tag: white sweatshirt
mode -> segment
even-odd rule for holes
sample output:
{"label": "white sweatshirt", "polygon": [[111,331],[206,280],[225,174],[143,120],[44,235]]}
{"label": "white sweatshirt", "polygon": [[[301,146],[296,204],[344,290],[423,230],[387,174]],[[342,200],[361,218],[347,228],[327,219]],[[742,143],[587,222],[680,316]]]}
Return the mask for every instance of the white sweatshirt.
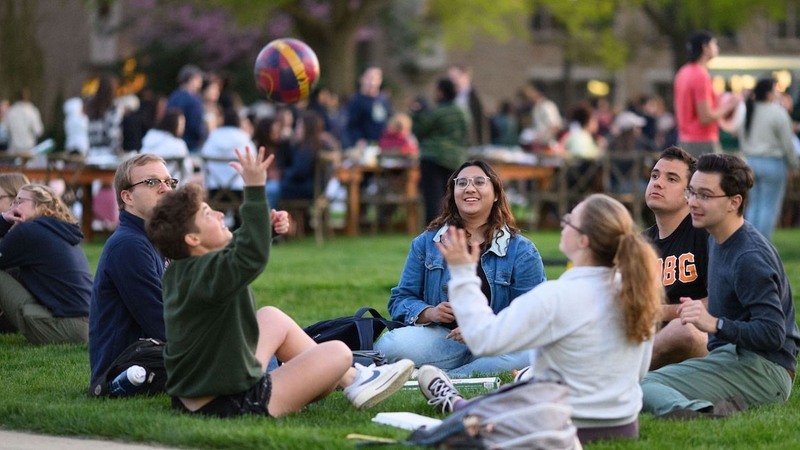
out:
{"label": "white sweatshirt", "polygon": [[480,281],[474,264],[450,266],[451,276],[449,283],[450,299],[464,339],[472,353],[479,356],[498,355],[526,349],[532,349],[533,377],[548,378],[548,374],[557,373],[568,386],[575,425],[580,428],[624,425],[635,421],[642,406],[642,394],[639,381],[647,372],[651,358],[652,340],[639,343],[630,343],[624,335],[621,313],[616,304],[619,285],[614,269],[603,267],[576,267],[567,271],[557,280],[545,282],[519,297],[497,315],[493,313],[480,289]]}

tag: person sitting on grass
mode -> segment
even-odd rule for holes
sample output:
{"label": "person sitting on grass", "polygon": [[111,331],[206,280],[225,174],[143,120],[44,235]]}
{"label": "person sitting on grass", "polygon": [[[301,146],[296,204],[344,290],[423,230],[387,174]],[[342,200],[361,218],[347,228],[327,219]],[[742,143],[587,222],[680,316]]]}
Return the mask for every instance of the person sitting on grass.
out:
{"label": "person sitting on grass", "polygon": [[693,227],[707,229],[709,237],[708,303],[683,296],[677,314],[683,324],[690,324],[702,332],[708,333],[708,355],[668,365],[649,373],[641,382],[645,411],[660,417],[673,419],[716,418],[729,415],[752,407],[785,402],[789,399],[794,383],[800,337],[791,287],[778,250],[743,216],[749,192],[755,182],[752,170],[742,158],[728,154],[703,154],[698,160],[697,169],[685,191]]}
{"label": "person sitting on grass", "polygon": [[[352,366],[352,352],[343,342],[334,341],[317,344],[287,315],[275,307],[268,306],[257,310],[249,284],[261,274],[268,261],[271,237],[270,215],[265,193],[267,170],[274,158],[271,154],[266,160],[263,146],[255,156],[247,146],[244,152],[235,151],[239,161],[230,163],[244,181],[244,201],[240,208],[242,225],[234,234],[225,226],[222,213],[211,209],[203,199],[203,189],[193,184],[166,193],[158,203],[146,225],[148,235],[161,254],[172,260],[165,273],[162,283],[166,333],[165,362],[168,378],[166,388],[175,410],[219,417],[253,414],[276,417],[291,413],[341,387],[349,401],[359,409],[373,406],[401,388],[413,371],[413,362],[406,360],[378,367]],[[268,362],[274,354],[284,364],[270,373],[264,373]]]}
{"label": "person sitting on grass", "polygon": [[465,162],[451,175],[442,204],[444,211],[429,225],[427,230],[413,240],[399,283],[392,291],[387,307],[392,319],[410,325],[386,332],[375,345],[375,349],[384,353],[389,361],[404,358],[412,359],[418,366],[430,364],[445,370],[452,377],[469,377],[475,374],[490,375],[521,368],[530,364],[527,351],[481,357],[472,353],[463,340],[460,325],[453,314],[451,305],[455,298],[453,292],[448,292],[447,285],[452,273],[435,244],[448,238],[448,226],[454,225],[465,230],[471,242],[480,244],[480,263],[478,267],[482,289],[492,310],[497,313],[506,308],[518,297],[546,280],[543,263],[535,245],[520,233],[510,209],[501,179],[491,166],[482,160]]}
{"label": "person sitting on grass", "polygon": [[85,344],[88,340],[88,320],[92,283],[92,276],[87,258],[80,245],[84,238],[77,221],[63,201],[50,187],[37,184],[29,184],[21,187],[9,210],[3,212],[0,224],[0,312],[6,316],[13,327],[33,344],[78,343]]}
{"label": "person sitting on grass", "polygon": [[[529,371],[535,379],[546,379],[554,373],[561,377],[568,388],[573,420],[582,443],[603,439],[638,437],[638,415],[642,405],[642,392],[638,382],[648,371],[656,323],[664,297],[655,250],[648,240],[639,234],[629,213],[621,203],[603,194],[594,194],[584,200],[562,219],[560,249],[574,265],[557,280],[545,282],[518,298],[508,307],[497,313],[492,310],[480,288],[480,277],[475,273],[480,249],[475,243],[469,244],[465,231],[450,227],[447,239],[436,244],[449,265],[452,277],[448,284],[454,313],[461,327],[463,338],[472,352],[479,355],[494,355],[529,349],[534,363]],[[462,407],[465,401],[442,370],[424,365],[418,372],[419,388],[430,403],[448,411]]]}
{"label": "person sitting on grass", "polygon": [[[10,209],[13,201],[15,200],[18,190],[23,186],[30,183],[27,177],[22,173],[18,172],[0,173],[0,214]],[[0,310],[0,333],[13,333],[16,329],[9,321],[6,314]]]}

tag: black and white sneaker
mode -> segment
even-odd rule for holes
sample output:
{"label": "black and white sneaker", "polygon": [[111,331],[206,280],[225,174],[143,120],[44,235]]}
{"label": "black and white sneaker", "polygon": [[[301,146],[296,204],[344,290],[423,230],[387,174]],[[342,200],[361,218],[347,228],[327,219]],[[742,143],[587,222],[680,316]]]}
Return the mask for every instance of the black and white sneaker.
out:
{"label": "black and white sneaker", "polygon": [[455,400],[461,397],[459,391],[455,388],[447,375],[440,369],[431,365],[423,365],[418,370],[417,377],[420,390],[427,400],[429,405],[440,408],[442,412],[447,413],[452,412]]}

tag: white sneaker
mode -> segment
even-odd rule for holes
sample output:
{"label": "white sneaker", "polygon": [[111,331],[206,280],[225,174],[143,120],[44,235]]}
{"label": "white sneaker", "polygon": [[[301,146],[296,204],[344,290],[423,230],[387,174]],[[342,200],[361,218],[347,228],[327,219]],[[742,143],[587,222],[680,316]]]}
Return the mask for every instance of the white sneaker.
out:
{"label": "white sneaker", "polygon": [[533,373],[531,369],[531,366],[527,366],[517,371],[513,381],[516,383],[516,382],[523,381],[530,379],[532,377]]}
{"label": "white sneaker", "polygon": [[431,365],[424,365],[418,369],[417,377],[420,390],[428,401],[428,404],[435,407],[440,407],[442,412],[447,413],[452,412],[456,397],[461,397],[459,391],[455,388],[447,375],[440,369]]}
{"label": "white sneaker", "polygon": [[410,377],[414,367],[414,363],[406,358],[394,363],[380,366],[371,365],[366,367],[356,362],[355,366],[357,373],[353,383],[344,389],[344,394],[357,409],[369,408],[379,403],[401,388]]}

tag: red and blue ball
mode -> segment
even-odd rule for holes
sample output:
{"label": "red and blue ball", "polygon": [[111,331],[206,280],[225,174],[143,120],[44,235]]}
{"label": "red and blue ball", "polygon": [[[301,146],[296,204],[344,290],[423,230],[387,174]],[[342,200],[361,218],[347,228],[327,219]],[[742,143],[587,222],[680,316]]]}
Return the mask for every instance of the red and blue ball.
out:
{"label": "red and blue ball", "polygon": [[320,73],[319,61],[313,50],[306,44],[299,40],[291,38],[281,38],[268,43],[260,52],[256,58],[254,72],[257,88],[265,95],[268,100],[278,103],[290,104],[306,100],[318,81]]}

